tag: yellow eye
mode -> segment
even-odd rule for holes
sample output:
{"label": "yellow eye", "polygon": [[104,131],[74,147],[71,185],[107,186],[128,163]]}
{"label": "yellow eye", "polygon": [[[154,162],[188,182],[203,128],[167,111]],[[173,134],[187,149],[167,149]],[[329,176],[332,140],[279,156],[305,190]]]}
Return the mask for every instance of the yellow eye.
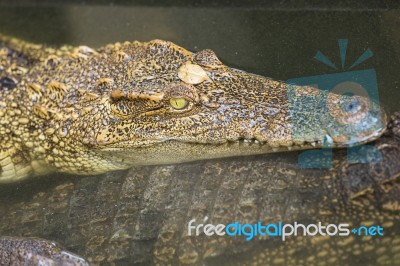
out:
{"label": "yellow eye", "polygon": [[186,108],[188,104],[188,100],[187,100],[184,98],[171,98],[170,101],[170,105],[175,109],[180,110]]}

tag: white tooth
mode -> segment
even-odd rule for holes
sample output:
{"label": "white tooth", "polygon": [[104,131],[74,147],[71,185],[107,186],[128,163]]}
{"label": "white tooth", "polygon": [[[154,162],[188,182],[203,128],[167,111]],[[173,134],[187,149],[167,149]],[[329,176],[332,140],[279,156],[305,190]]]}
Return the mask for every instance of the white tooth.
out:
{"label": "white tooth", "polygon": [[259,144],[260,142],[257,140],[254,141],[254,142]]}
{"label": "white tooth", "polygon": [[279,149],[275,147],[274,147],[271,149],[275,152],[277,152]]}
{"label": "white tooth", "polygon": [[250,142],[246,139],[242,140],[247,143]]}
{"label": "white tooth", "polygon": [[286,148],[290,151],[293,149],[291,148],[293,147],[289,146]]}
{"label": "white tooth", "polygon": [[314,142],[309,143],[314,147],[316,146],[316,143]]}
{"label": "white tooth", "polygon": [[325,139],[326,144],[330,145],[328,144],[333,144],[333,140],[332,137],[331,137],[328,135],[327,136],[326,134]]}

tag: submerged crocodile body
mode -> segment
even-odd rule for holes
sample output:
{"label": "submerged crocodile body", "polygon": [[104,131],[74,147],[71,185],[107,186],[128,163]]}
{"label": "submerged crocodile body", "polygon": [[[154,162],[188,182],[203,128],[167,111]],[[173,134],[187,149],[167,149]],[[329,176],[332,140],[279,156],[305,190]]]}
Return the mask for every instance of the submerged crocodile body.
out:
{"label": "submerged crocodile body", "polygon": [[[93,265],[308,265],[400,265],[400,259],[400,182],[400,113],[398,113],[387,132],[372,145],[382,153],[382,161],[375,163],[348,164],[346,150],[336,150],[334,154],[334,169],[299,169],[297,164],[298,152],[272,154],[236,159],[207,161],[165,166],[148,166],[103,175],[78,178],[67,176],[52,179],[30,180],[19,185],[8,184],[0,188],[0,235],[35,236],[58,241],[68,249],[85,257]],[[260,221],[264,224],[282,222],[292,224],[296,222],[306,224],[322,222],[322,225],[348,223],[350,228],[362,226],[381,225],[384,236],[359,236],[352,233],[348,236],[289,236],[283,241],[278,237],[257,237],[247,242],[244,236],[188,236],[188,222],[196,218],[196,223],[225,224],[235,222],[254,224]]]}
{"label": "submerged crocodile body", "polygon": [[145,43],[135,42],[118,43],[95,50],[88,47],[65,47],[54,49],[0,36],[0,154],[0,182],[13,182],[27,177],[56,171],[80,175],[104,173],[111,170],[124,169],[137,165],[165,164],[222,157],[265,153],[275,151],[320,147],[325,142],[332,146],[343,146],[371,141],[382,135],[387,120],[376,104],[363,97],[341,95],[320,91],[311,87],[288,86],[284,83],[230,68],[222,64],[210,49],[192,53],[170,42],[158,40]]}

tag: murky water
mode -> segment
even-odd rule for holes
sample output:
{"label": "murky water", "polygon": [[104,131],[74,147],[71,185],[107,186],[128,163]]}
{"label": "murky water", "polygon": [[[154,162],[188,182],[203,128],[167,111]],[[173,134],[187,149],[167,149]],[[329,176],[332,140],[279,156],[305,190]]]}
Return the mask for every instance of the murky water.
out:
{"label": "murky water", "polygon": [[[82,6],[74,5],[36,7],[10,6],[2,5],[0,9],[0,32],[34,42],[55,45],[69,44],[74,45],[78,44],[99,47],[112,42],[131,40],[147,41],[153,39],[163,39],[172,41],[192,51],[197,51],[207,48],[213,49],[226,65],[280,80],[285,80],[298,77],[319,75],[372,68],[376,70],[379,94],[383,106],[390,111],[400,110],[400,23],[400,11],[375,10],[353,11],[295,10],[236,7],[193,8],[181,7]],[[348,39],[348,47],[345,63],[342,69],[339,51],[338,39]],[[323,52],[338,68],[334,69],[314,59],[317,50]],[[353,69],[349,68],[366,49],[373,51],[373,56]],[[18,187],[13,187],[13,200],[18,201],[17,195]],[[39,192],[41,187],[35,183],[34,189]],[[52,189],[52,183],[47,183],[47,189]],[[75,251],[80,252],[78,243]],[[28,189],[25,185],[21,189]],[[57,239],[56,235],[50,235]]]}

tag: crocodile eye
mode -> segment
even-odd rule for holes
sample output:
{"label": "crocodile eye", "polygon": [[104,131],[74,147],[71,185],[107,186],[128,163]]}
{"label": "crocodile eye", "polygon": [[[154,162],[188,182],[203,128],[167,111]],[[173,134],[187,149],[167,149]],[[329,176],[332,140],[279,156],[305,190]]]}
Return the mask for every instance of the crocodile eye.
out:
{"label": "crocodile eye", "polygon": [[175,109],[177,110],[181,110],[188,106],[188,100],[184,98],[171,98],[169,101],[171,106]]}

